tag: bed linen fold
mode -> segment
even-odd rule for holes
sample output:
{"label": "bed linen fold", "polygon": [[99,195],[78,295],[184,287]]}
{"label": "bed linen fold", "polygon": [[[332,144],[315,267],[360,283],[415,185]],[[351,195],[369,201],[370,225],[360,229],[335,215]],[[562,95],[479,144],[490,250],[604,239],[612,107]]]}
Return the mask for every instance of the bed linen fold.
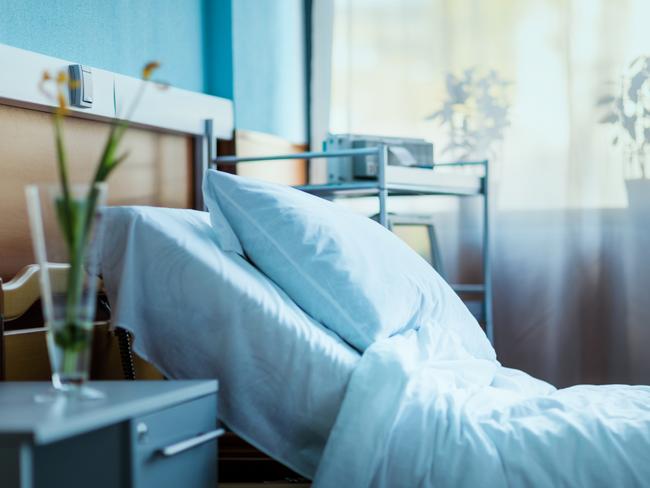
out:
{"label": "bed linen fold", "polygon": [[476,359],[466,352],[458,338],[441,328],[433,326],[375,343],[363,355],[352,376],[339,414],[329,438],[314,483],[315,487],[379,487],[576,486],[592,487],[647,486],[650,481],[650,387],[617,385],[601,386],[585,385],[559,390],[522,372],[502,367],[498,362]]}

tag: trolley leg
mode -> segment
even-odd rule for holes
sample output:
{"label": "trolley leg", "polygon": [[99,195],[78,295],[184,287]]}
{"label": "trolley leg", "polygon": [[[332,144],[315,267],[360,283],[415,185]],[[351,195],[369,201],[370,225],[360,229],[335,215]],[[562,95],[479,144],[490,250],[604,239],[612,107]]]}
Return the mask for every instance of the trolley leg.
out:
{"label": "trolley leg", "polygon": [[484,291],[484,317],[486,330],[486,334],[490,342],[494,345],[494,337],[492,301],[492,286],[491,271],[490,248],[490,223],[489,186],[489,161],[484,161],[485,169],[483,195],[484,200],[483,205],[483,220],[484,224],[483,233],[483,269]]}
{"label": "trolley leg", "polygon": [[378,193],[379,201],[379,223],[388,229],[387,208],[387,201],[388,193],[386,185],[386,166],[388,159],[388,146],[382,143],[378,148],[378,183],[379,189]]}

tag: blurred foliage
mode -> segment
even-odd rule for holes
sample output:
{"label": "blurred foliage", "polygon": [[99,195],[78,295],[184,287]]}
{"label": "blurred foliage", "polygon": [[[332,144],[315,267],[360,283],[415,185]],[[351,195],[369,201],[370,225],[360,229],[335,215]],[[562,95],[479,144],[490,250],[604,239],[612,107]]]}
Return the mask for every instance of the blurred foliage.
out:
{"label": "blurred foliage", "polygon": [[509,113],[510,106],[507,95],[507,88],[511,83],[501,78],[495,70],[490,70],[486,75],[481,75],[476,68],[469,68],[459,77],[451,73],[447,74],[446,83],[447,97],[440,109],[430,115],[425,119],[437,121],[448,131],[448,143],[440,153],[456,160],[481,159],[489,159],[494,157],[497,143],[503,140],[506,127],[510,126]]}
{"label": "blurred foliage", "polygon": [[623,145],[629,165],[638,169],[643,177],[647,177],[648,173],[646,166],[646,154],[650,140],[650,56],[639,56],[629,64],[628,71],[621,79],[618,94],[614,95],[610,94],[601,97],[597,102],[598,106],[607,107],[607,113],[598,121],[603,124],[610,124],[616,127],[616,134],[612,140],[612,145]]}

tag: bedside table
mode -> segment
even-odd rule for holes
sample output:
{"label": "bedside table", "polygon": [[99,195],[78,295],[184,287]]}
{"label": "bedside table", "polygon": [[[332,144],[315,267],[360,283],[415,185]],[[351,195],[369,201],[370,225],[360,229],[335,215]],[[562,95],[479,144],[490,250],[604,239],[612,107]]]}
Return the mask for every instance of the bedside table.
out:
{"label": "bedside table", "polygon": [[48,403],[35,403],[34,396],[49,389],[51,384],[42,382],[0,382],[0,470],[2,487],[112,487],[215,487],[217,483],[217,439],[224,431],[217,426],[217,381],[101,381],[89,385],[106,393],[106,399],[92,401],[58,400]]}

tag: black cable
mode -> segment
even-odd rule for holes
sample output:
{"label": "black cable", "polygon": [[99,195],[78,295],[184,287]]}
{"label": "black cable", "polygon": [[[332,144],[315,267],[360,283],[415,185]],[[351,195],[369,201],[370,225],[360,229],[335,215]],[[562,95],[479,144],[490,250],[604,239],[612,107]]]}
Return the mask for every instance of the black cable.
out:
{"label": "black cable", "polygon": [[[136,378],[134,359],[132,349],[132,338],[130,333],[126,330],[117,326],[114,332],[117,339],[122,369],[125,380],[135,380]],[[99,295],[99,300],[102,306],[107,310],[110,316],[111,310],[110,305],[105,295]]]}
{"label": "black cable", "polygon": [[118,341],[121,363],[125,380],[135,380],[136,378],[133,354],[132,351],[132,339],[130,333],[125,329],[117,327],[115,333]]}

